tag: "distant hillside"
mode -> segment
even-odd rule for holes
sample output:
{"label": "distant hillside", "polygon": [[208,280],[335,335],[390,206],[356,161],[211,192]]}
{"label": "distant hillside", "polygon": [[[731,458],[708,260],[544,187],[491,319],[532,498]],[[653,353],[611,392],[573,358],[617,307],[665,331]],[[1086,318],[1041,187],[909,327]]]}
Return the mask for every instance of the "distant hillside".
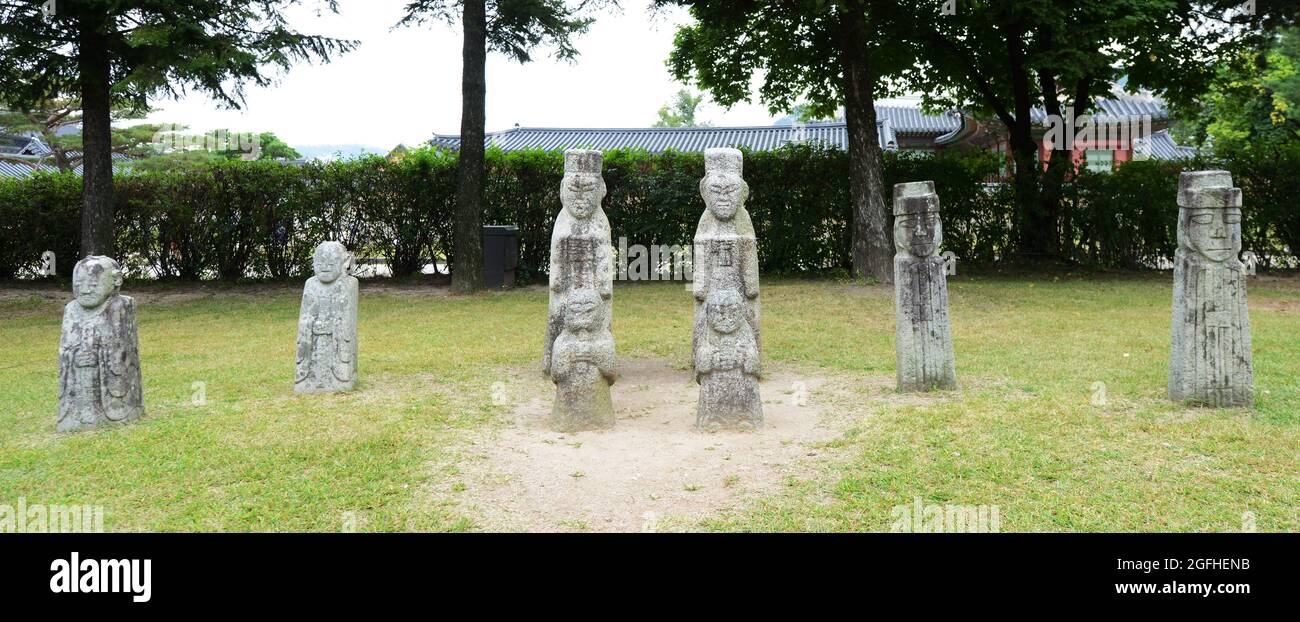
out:
{"label": "distant hillside", "polygon": [[366,145],[356,144],[327,144],[325,145],[292,145],[294,149],[301,153],[304,159],[347,159],[370,154],[385,155],[388,150]]}

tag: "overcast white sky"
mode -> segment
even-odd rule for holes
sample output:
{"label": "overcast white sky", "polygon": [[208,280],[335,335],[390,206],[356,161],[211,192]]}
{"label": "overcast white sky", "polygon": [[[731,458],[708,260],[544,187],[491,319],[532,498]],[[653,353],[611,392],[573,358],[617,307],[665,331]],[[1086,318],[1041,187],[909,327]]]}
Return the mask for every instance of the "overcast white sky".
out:
{"label": "overcast white sky", "polygon": [[[361,47],[324,65],[296,65],[271,89],[248,88],[244,111],[223,110],[207,97],[193,94],[178,101],[159,101],[148,121],[183,123],[200,132],[225,127],[235,131],[273,131],[290,145],[363,144],[386,150],[399,143],[418,144],[435,133],[459,133],[460,106],[461,38],[459,28],[440,23],[389,30],[400,18],[405,0],[340,0],[338,14],[315,15],[313,2],[289,12],[293,25],[302,32],[359,40]],[[646,127],[657,118],[656,112],[678,88],[665,67],[676,25],[690,20],[684,11],[669,11],[652,22],[644,0],[625,0],[620,14],[601,13],[589,32],[576,40],[581,56],[572,64],[556,61],[544,50],[535,55],[532,63],[521,65],[498,54],[489,54],[487,66],[487,131],[502,130],[513,126]],[[727,111],[713,104],[704,106],[700,117],[717,125],[766,125],[774,119],[761,104],[741,104]]]}

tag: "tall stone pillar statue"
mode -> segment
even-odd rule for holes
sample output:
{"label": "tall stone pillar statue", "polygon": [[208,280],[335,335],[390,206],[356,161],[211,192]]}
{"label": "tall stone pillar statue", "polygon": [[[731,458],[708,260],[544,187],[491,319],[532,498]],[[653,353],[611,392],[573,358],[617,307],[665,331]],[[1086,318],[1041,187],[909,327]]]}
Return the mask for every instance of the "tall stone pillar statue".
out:
{"label": "tall stone pillar statue", "polygon": [[552,414],[552,426],[561,432],[611,427],[615,421],[608,386],[614,382],[614,344],[611,331],[614,266],[610,225],[601,205],[607,189],[601,175],[602,153],[595,150],[570,149],[565,151],[565,167],[560,189],[562,208],[555,221],[551,241],[548,320],[543,349],[542,371],[557,385],[557,395]]}
{"label": "tall stone pillar statue", "polygon": [[59,351],[59,377],[60,399],[56,431],[64,432],[139,419],[143,412],[142,388],[135,301],[119,293],[123,278],[122,270],[115,260],[102,256],[88,256],[74,266],[73,287],[76,300],[65,305]]}
{"label": "tall stone pillar statue", "polygon": [[[762,423],[761,402],[758,398],[757,378],[761,372],[761,347],[758,255],[755,231],[745,204],[750,190],[743,178],[742,152],[729,148],[705,149],[705,175],[699,185],[706,207],[698,224],[694,240],[693,290],[695,309],[692,355],[697,379],[701,385],[700,410],[697,414],[697,425],[709,429],[722,427],[755,428]],[[717,315],[733,316],[746,325],[742,329],[731,328],[729,322],[710,315],[710,300]]]}
{"label": "tall stone pillar statue", "polygon": [[942,237],[938,198],[932,181],[895,184],[894,189],[894,236],[896,248],[894,263],[896,314],[896,349],[897,383],[899,391],[926,391],[936,389],[952,389],[956,387],[955,359],[950,326],[944,257],[939,254]]}
{"label": "tall stone pillar statue", "polygon": [[1172,400],[1218,407],[1253,407],[1253,382],[1251,332],[1247,304],[1245,269],[1238,256],[1241,250],[1242,193],[1234,187],[1228,171],[1198,171],[1181,173],[1178,194],[1179,218],[1177,228],[1178,245],[1175,256],[1171,362],[1169,380],[1169,395]]}
{"label": "tall stone pillar statue", "polygon": [[549,272],[549,301],[547,330],[544,341],[542,366],[544,373],[550,373],[554,342],[564,328],[564,304],[573,291],[592,290],[599,296],[603,308],[604,330],[611,327],[614,267],[610,225],[601,205],[607,189],[601,175],[602,153],[596,150],[569,149],[565,151],[565,167],[560,189],[562,208],[555,221],[551,241]]}
{"label": "tall stone pillar statue", "polygon": [[547,373],[557,388],[552,414],[552,427],[558,431],[571,432],[612,427],[615,422],[609,386],[616,381],[614,366],[615,354],[614,340],[606,322],[606,302],[595,290],[583,289],[570,292],[561,311],[562,329],[555,341]]}
{"label": "tall stone pillar statue", "polygon": [[297,338],[297,353],[294,391],[299,392],[324,392],[347,391],[353,389],[357,380],[357,313],[359,293],[358,280],[349,273],[352,257],[340,242],[326,240],[315,249],[313,261],[314,275],[306,281],[301,304]]}

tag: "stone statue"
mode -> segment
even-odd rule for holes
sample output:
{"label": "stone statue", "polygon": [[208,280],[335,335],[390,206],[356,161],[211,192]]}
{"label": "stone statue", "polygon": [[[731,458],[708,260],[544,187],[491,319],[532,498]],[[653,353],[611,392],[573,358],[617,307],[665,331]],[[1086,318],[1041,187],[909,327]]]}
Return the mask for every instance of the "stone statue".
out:
{"label": "stone statue", "polygon": [[569,149],[565,151],[565,170],[560,189],[562,209],[555,221],[552,235],[549,274],[550,285],[547,330],[544,343],[542,366],[544,373],[550,373],[554,342],[563,329],[565,304],[572,291],[591,290],[598,294],[602,308],[603,330],[608,333],[611,326],[614,267],[610,225],[601,205],[607,190],[601,174],[602,153],[594,150]]}
{"label": "stone statue", "polygon": [[315,275],[306,281],[301,304],[298,329],[295,392],[327,392],[352,390],[357,379],[357,334],[358,280],[350,274],[352,257],[340,242],[326,240],[315,249],[313,263]]}
{"label": "stone statue", "polygon": [[939,203],[932,181],[895,184],[894,189],[894,235],[896,250],[894,261],[896,324],[897,384],[900,391],[926,391],[936,389],[952,389],[956,387],[955,359],[950,326],[946,280],[946,259],[938,253],[942,240],[942,228],[939,212]]}
{"label": "stone statue", "polygon": [[569,432],[613,427],[614,419],[610,388],[616,379],[614,367],[615,353],[614,340],[607,326],[605,311],[608,302],[593,289],[583,289],[570,292],[561,311],[562,329],[555,341],[547,374],[556,385],[556,396],[552,411],[552,427],[558,431]]}
{"label": "stone statue", "polygon": [[749,306],[741,294],[735,289],[719,289],[711,292],[705,303],[706,331],[698,340],[694,361],[696,378],[700,385],[696,427],[711,431],[722,428],[755,429],[761,426],[763,418],[758,381],[761,369],[758,345],[747,318]]}
{"label": "stone statue", "polygon": [[695,326],[693,340],[693,356],[707,330],[704,305],[711,293],[720,290],[738,291],[747,307],[745,317],[756,344],[761,347],[759,288],[759,269],[755,231],[749,214],[744,205],[749,195],[749,188],[742,176],[743,161],[741,152],[731,148],[710,148],[705,150],[705,175],[700,183],[700,193],[707,207],[698,224],[694,240],[693,294],[695,299]]}
{"label": "stone statue", "polygon": [[1199,171],[1181,173],[1178,193],[1179,217],[1177,229],[1178,248],[1175,255],[1171,361],[1169,380],[1169,395],[1172,400],[1220,407],[1253,406],[1252,350],[1244,268],[1238,257],[1241,250],[1241,190],[1234,187],[1228,171]]}
{"label": "stone statue", "polygon": [[122,270],[115,260],[102,256],[88,256],[74,266],[73,287],[76,300],[67,304],[64,312],[59,352],[59,375],[60,401],[56,431],[66,432],[113,423],[137,420],[144,413],[135,301],[119,293],[123,278]]}

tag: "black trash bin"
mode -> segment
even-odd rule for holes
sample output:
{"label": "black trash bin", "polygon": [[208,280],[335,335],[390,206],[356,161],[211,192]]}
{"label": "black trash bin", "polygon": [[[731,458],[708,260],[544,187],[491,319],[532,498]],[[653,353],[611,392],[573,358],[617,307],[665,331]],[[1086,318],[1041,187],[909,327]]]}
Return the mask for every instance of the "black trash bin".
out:
{"label": "black trash bin", "polygon": [[482,243],[484,256],[483,267],[483,278],[485,287],[490,288],[513,287],[518,259],[518,245],[519,231],[517,226],[509,225],[487,225],[482,227]]}

